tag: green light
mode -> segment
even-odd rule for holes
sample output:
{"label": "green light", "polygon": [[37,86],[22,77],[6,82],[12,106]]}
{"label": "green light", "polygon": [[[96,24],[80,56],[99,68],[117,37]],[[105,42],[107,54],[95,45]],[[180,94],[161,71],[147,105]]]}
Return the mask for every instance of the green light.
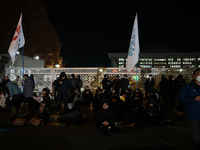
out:
{"label": "green light", "polygon": [[133,76],[133,79],[137,81],[139,80],[139,77],[137,76]]}

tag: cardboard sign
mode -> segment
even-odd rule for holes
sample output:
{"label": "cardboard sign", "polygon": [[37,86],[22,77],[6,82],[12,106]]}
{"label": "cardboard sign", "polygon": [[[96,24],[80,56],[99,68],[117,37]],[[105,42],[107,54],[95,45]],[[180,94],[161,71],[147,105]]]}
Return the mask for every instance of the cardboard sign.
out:
{"label": "cardboard sign", "polygon": [[32,117],[29,121],[29,123],[35,126],[39,126],[43,119],[34,117]]}
{"label": "cardboard sign", "polygon": [[13,125],[17,125],[22,126],[26,123],[26,119],[18,118],[16,118],[12,124]]}

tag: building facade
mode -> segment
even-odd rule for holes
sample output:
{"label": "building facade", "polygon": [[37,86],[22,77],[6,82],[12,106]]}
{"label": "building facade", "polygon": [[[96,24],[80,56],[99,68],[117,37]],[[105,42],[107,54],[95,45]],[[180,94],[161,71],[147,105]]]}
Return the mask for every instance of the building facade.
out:
{"label": "building facade", "polygon": [[[189,53],[185,53],[183,52],[179,53],[169,52],[149,52],[147,53],[140,53],[139,56],[139,60],[137,64],[137,67],[140,68],[159,68],[163,67],[168,68],[199,68],[200,66],[200,53],[193,52]],[[127,57],[127,53],[108,53],[108,56],[111,60],[111,67],[115,67],[124,68],[126,67]]]}

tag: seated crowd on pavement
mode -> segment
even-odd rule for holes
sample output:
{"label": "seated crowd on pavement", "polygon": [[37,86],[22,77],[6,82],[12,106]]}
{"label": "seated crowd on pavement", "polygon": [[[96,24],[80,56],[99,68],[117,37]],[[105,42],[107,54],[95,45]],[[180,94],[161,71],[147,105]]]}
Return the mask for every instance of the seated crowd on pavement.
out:
{"label": "seated crowd on pavement", "polygon": [[[182,103],[177,101],[177,95],[182,86],[186,83],[181,74],[174,81],[170,75],[168,79],[162,74],[159,92],[154,89],[154,80],[151,74],[144,84],[145,93],[138,89],[131,90],[129,80],[126,75],[120,80],[118,74],[112,82],[109,78],[109,75],[105,75],[102,81],[102,88],[99,88],[94,91],[87,86],[81,91],[83,84],[79,76],[71,75],[71,78],[68,78],[64,71],[58,76],[60,77],[53,82],[53,87],[54,99],[58,105],[59,122],[65,123],[65,125],[69,125],[81,123],[84,117],[81,111],[81,107],[87,108],[93,111],[96,122],[96,129],[102,131],[102,135],[109,135],[109,132],[113,130],[117,126],[131,126],[136,127],[147,126],[162,125],[166,126],[170,125],[170,121],[162,113],[162,105],[166,104],[168,105],[172,105],[176,102],[180,104],[174,110],[181,114],[183,110]],[[35,85],[33,75],[29,76],[25,73],[22,83],[19,79],[19,75],[15,81],[10,81],[7,76],[3,79],[1,84],[0,107],[0,113],[6,112],[10,112],[10,116],[9,120],[11,124],[16,118],[23,118],[28,120],[32,117],[42,118],[43,124],[47,123],[51,112],[52,93],[50,91],[47,87],[42,90],[40,97],[42,97],[42,102],[34,92]],[[23,93],[19,87],[20,83],[23,87]]]}

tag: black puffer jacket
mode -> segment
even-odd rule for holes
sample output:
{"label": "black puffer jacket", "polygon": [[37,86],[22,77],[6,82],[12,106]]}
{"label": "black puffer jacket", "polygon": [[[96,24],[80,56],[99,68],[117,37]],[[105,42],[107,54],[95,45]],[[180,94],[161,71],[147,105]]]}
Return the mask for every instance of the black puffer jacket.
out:
{"label": "black puffer jacket", "polygon": [[[60,76],[54,83],[54,87],[55,85],[58,90],[58,91],[57,99],[68,100],[66,99],[71,99],[69,92],[72,88],[73,86],[71,80],[67,78],[65,72],[61,72]],[[62,84],[58,83],[61,81],[62,81]],[[65,77],[63,80],[62,77]]]}
{"label": "black puffer jacket", "polygon": [[[103,100],[101,104],[101,108],[98,112],[96,118],[97,119],[97,123],[98,125],[102,125],[103,122],[106,121],[109,123],[109,126],[114,126],[115,120],[115,115],[113,111],[111,110],[109,102],[107,100]],[[103,107],[102,107],[104,103],[107,103],[109,105],[108,109],[103,109]]]}

